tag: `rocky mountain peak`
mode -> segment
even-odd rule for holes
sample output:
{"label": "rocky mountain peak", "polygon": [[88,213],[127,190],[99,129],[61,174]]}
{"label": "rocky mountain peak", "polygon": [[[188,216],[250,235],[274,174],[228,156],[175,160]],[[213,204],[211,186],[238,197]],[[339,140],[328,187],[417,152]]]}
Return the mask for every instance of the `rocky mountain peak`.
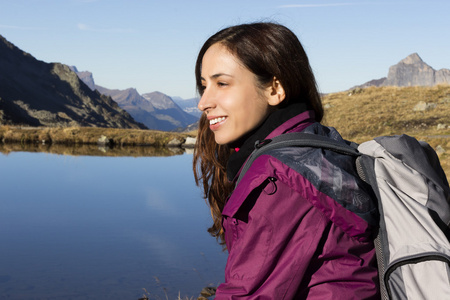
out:
{"label": "rocky mountain peak", "polygon": [[77,75],[90,89],[94,91],[96,89],[94,80],[93,75],[91,72],[85,71],[78,71],[78,69],[74,66],[70,66],[70,69],[77,74]]}
{"label": "rocky mountain peak", "polygon": [[388,72],[388,76],[380,79],[370,81],[356,87],[381,86],[433,86],[439,84],[450,84],[450,69],[441,69],[437,71],[423,61],[417,53],[413,53],[408,56],[395,65],[391,66]]}
{"label": "rocky mountain peak", "polygon": [[417,53],[412,53],[414,54],[411,54],[399,62],[400,63],[407,64],[411,64],[424,63],[423,61]]}
{"label": "rocky mountain peak", "polygon": [[155,108],[160,109],[166,109],[175,108],[176,106],[175,102],[167,95],[158,91],[142,94],[143,97],[152,104]]}
{"label": "rocky mountain peak", "polygon": [[24,57],[30,59],[35,59],[33,56],[28,53],[23,51],[10,42],[1,35],[0,36],[0,50],[1,52],[6,51],[9,49],[9,51],[16,53],[16,55]]}

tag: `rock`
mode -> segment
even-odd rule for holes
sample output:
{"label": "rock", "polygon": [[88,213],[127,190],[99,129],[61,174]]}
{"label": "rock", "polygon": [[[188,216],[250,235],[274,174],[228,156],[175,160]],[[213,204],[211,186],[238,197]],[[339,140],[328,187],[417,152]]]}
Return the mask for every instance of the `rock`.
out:
{"label": "rock", "polygon": [[425,111],[426,109],[426,102],[422,101],[421,101],[415,105],[413,109],[413,111]]}
{"label": "rock", "polygon": [[445,153],[446,152],[444,148],[440,145],[438,145],[435,150],[438,155],[441,155]]}
{"label": "rock", "polygon": [[441,123],[437,125],[437,130],[440,130],[447,129],[447,125],[445,124],[441,124]]}
{"label": "rock", "polygon": [[436,108],[437,104],[435,103],[427,103],[423,101],[421,101],[417,103],[413,109],[413,111],[425,111],[430,110]]}
{"label": "rock", "polygon": [[181,145],[185,148],[193,148],[195,147],[196,139],[196,138],[191,137],[187,137],[183,145]]}
{"label": "rock", "polygon": [[180,147],[170,147],[168,148],[171,153],[175,155],[180,155],[184,153],[183,149]]}
{"label": "rock", "polygon": [[103,153],[107,153],[107,152],[109,149],[110,148],[104,145],[99,145],[98,148],[99,151]]}
{"label": "rock", "polygon": [[194,149],[192,148],[186,148],[184,149],[186,154],[194,154]]}
{"label": "rock", "polygon": [[107,145],[111,143],[110,138],[109,140],[106,136],[102,135],[101,136],[97,141],[97,144],[100,145],[105,146],[103,145]]}
{"label": "rock", "polygon": [[183,144],[183,140],[180,140],[175,138],[171,140],[167,145],[169,147],[179,147]]}
{"label": "rock", "polygon": [[437,105],[436,103],[427,103],[427,107],[426,110],[429,110],[434,109],[438,106]]}
{"label": "rock", "polygon": [[215,295],[217,287],[206,287],[205,288],[204,287],[200,293],[201,296],[197,299],[202,299],[202,297],[206,297],[206,299],[210,297],[211,296]]}
{"label": "rock", "polygon": [[328,103],[324,105],[324,109],[329,109],[333,107],[331,104]]}

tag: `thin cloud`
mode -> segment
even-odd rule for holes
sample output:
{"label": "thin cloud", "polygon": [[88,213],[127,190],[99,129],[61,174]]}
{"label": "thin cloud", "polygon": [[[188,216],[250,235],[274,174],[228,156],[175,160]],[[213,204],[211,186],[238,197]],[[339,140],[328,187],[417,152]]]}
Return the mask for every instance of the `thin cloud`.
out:
{"label": "thin cloud", "polygon": [[86,31],[96,32],[105,33],[130,33],[135,31],[131,29],[115,28],[96,28],[82,23],[78,23],[77,26],[79,30]]}
{"label": "thin cloud", "polygon": [[327,3],[323,4],[293,4],[277,6],[280,8],[302,8],[321,7],[326,7],[341,6],[358,5],[358,3]]}
{"label": "thin cloud", "polygon": [[30,27],[22,26],[8,25],[0,24],[0,28],[7,29],[25,30],[45,30],[48,28],[40,27]]}

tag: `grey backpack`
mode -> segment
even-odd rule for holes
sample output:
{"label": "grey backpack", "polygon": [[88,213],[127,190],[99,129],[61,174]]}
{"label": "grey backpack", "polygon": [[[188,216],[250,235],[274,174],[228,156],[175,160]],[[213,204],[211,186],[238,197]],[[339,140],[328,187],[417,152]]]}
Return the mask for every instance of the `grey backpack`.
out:
{"label": "grey backpack", "polygon": [[370,184],[375,194],[380,217],[378,234],[375,241],[382,299],[450,299],[450,190],[448,182],[435,151],[427,144],[407,135],[379,137],[359,145],[351,143],[345,144],[320,135],[305,133],[288,133],[256,144],[255,149],[245,164],[238,179],[238,183],[255,159],[270,150],[287,147],[316,147],[331,150],[356,157],[356,168],[361,179]]}

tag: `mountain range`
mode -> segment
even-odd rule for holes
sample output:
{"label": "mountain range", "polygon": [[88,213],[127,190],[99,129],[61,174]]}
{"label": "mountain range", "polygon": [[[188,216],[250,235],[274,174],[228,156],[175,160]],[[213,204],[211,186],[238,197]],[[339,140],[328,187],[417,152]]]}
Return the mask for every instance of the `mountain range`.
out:
{"label": "mountain range", "polygon": [[[92,90],[96,90],[102,94],[110,96],[113,100],[117,102],[120,107],[128,112],[135,120],[144,124],[150,129],[161,130],[165,131],[178,130],[182,129],[196,122],[200,117],[189,113],[180,108],[178,104],[169,96],[157,91],[151,93],[139,94],[137,90],[133,88],[129,88],[124,90],[113,89],[109,89],[95,84],[94,78],[92,73],[88,71],[84,71],[80,72],[74,65],[70,67],[87,86]],[[181,103],[185,100],[179,98]]]}
{"label": "mountain range", "polygon": [[203,112],[199,110],[197,106],[200,98],[183,99],[179,97],[172,97],[173,101],[182,109],[186,112],[195,116],[199,118],[202,113]]}
{"label": "mountain range", "polygon": [[0,124],[5,124],[39,126],[89,126],[123,128],[147,128],[142,124],[137,122],[111,98],[91,89],[72,72],[68,66],[58,63],[47,63],[38,60],[28,53],[22,51],[0,35]]}
{"label": "mountain range", "polygon": [[[198,98],[194,98],[185,100],[178,97],[170,97],[160,92],[140,94],[133,87],[123,90],[109,89],[96,85],[92,73],[87,71],[79,72],[76,68],[58,63],[47,63],[36,59],[31,55],[19,49],[0,35],[0,124],[40,126],[86,126],[128,128],[146,128],[162,130],[180,130],[184,128],[194,128],[201,113],[197,108]],[[395,65],[390,67],[387,77],[375,79],[358,86],[362,88],[369,86],[430,86],[450,83],[450,69],[435,70],[424,62],[417,53],[413,53]]]}

